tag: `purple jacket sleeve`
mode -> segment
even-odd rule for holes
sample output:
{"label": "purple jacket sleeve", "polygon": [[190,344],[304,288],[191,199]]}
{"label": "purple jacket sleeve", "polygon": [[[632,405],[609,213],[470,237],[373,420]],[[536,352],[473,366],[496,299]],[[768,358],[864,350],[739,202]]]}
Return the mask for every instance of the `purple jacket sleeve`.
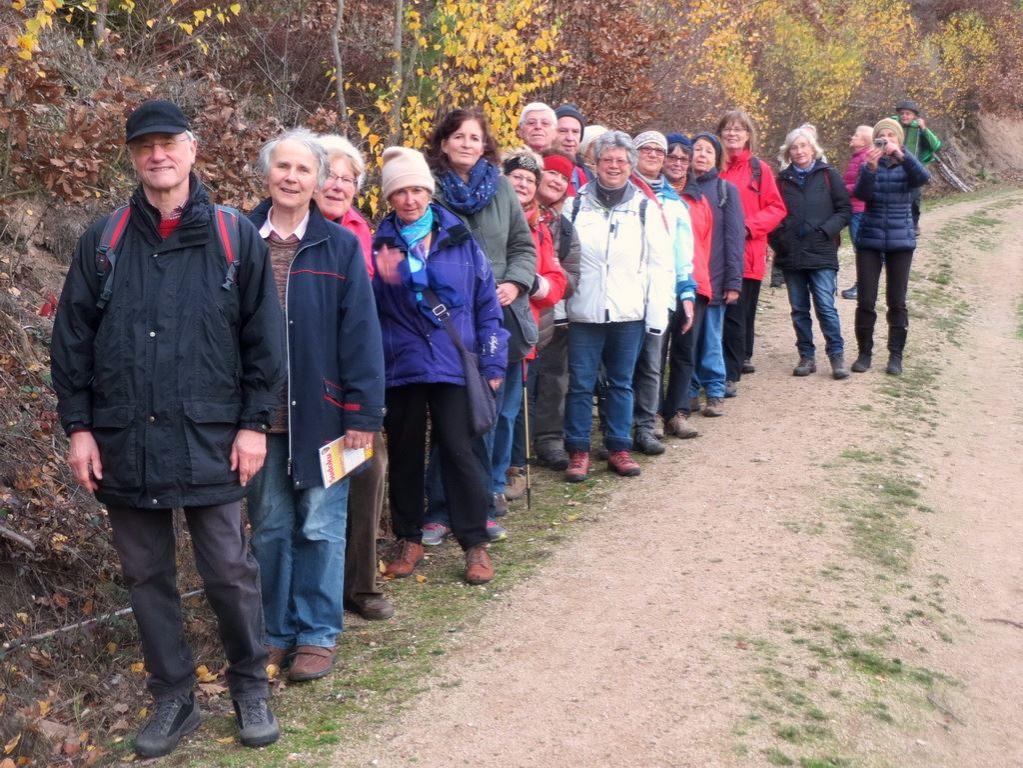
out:
{"label": "purple jacket sleeve", "polygon": [[727,201],[724,208],[724,251],[725,263],[724,290],[730,290],[741,291],[744,268],[744,257],[746,238],[745,218],[737,188],[729,182],[725,182],[728,188]]}

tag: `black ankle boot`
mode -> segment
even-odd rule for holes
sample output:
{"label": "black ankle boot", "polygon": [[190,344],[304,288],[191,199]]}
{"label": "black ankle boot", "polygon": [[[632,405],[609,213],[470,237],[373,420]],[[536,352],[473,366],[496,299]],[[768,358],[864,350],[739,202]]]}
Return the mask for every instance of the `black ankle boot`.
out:
{"label": "black ankle boot", "polygon": [[903,371],[903,352],[908,332],[906,328],[896,328],[890,327],[888,340],[889,358],[886,368],[886,373],[893,375],[901,375]]}
{"label": "black ankle boot", "polygon": [[873,337],[872,329],[857,328],[856,333],[858,352],[858,356],[851,367],[852,372],[862,373],[867,371],[871,368],[872,358]]}

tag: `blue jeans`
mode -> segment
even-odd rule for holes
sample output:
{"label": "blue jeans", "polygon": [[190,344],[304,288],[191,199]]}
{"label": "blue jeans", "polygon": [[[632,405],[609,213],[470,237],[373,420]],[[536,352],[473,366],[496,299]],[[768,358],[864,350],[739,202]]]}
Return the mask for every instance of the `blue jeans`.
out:
{"label": "blue jeans", "polygon": [[630,450],[632,446],[631,430],[633,414],[633,374],[645,331],[643,320],[611,323],[570,323],[568,360],[569,376],[569,387],[566,401],[565,436],[566,449],[570,452],[589,451],[593,408],[593,394],[602,361],[607,383],[607,395],[605,415],[605,445],[608,451]]}
{"label": "blue jeans", "polygon": [[863,212],[856,212],[852,213],[849,225],[850,237],[854,250],[856,250],[859,231],[863,217]]}
{"label": "blue jeans", "polygon": [[722,344],[722,340],[725,312],[725,304],[707,305],[696,343],[696,360],[690,386],[690,398],[697,397],[701,388],[705,389],[708,398],[723,398],[725,393],[726,370]]}
{"label": "blue jeans", "polygon": [[491,478],[492,492],[496,494],[505,492],[506,474],[510,465],[515,434],[523,398],[522,361],[517,361],[510,364],[506,370],[505,376],[500,388],[499,401],[500,405],[495,426],[491,462]]}
{"label": "blue jeans", "polygon": [[815,354],[811,314],[811,297],[821,330],[826,340],[826,353],[829,359],[844,355],[844,341],[841,333],[839,316],[835,306],[835,296],[837,285],[837,270],[828,268],[804,270],[784,270],[786,286],[791,307],[791,316],[796,335],[796,345],[801,357],[813,358]]}
{"label": "blue jeans", "polygon": [[343,627],[343,594],[348,494],[348,479],[331,486],[295,490],[288,474],[288,435],[272,434],[267,437],[267,457],[263,468],[250,483],[248,494],[248,513],[252,527],[252,550],[259,564],[267,645],[281,648],[302,645],[332,647]]}

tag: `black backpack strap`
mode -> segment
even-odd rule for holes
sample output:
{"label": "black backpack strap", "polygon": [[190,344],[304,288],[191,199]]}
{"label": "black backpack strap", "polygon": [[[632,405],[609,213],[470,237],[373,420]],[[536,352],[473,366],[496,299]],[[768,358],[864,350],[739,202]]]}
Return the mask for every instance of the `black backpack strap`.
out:
{"label": "black backpack strap", "polygon": [[236,209],[228,206],[216,205],[214,211],[214,230],[227,266],[225,281],[221,287],[225,290],[230,290],[236,279],[240,257],[240,212]]}
{"label": "black backpack strap", "polygon": [[574,224],[565,216],[561,215],[559,235],[558,254],[559,261],[562,265],[569,256],[571,247],[571,243],[575,230]]}
{"label": "black backpack strap", "polygon": [[645,196],[640,200],[639,215],[641,226],[641,231],[645,233],[645,229],[647,206],[649,201],[648,197]]}
{"label": "black backpack strap", "polygon": [[581,194],[577,194],[573,197],[572,212],[569,221],[574,225],[581,206]]}
{"label": "black backpack strap", "polygon": [[722,209],[726,207],[728,195],[726,182],[720,177],[717,177],[719,198],[718,203],[718,207]]}
{"label": "black backpack strap", "polygon": [[108,303],[112,294],[113,285],[112,280],[117,258],[116,248],[124,234],[130,217],[130,205],[125,205],[118,208],[107,218],[95,256],[96,271],[100,282],[100,295],[96,306],[102,311]]}
{"label": "black backpack strap", "polygon": [[758,196],[761,192],[762,167],[760,159],[755,156],[751,156],[751,188]]}

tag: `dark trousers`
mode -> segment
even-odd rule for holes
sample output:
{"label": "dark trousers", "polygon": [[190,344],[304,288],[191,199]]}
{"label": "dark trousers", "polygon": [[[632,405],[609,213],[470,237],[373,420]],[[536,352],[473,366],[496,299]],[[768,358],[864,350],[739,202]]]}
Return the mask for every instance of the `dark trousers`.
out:
{"label": "dark trousers", "polygon": [[912,212],[912,216],[914,227],[918,228],[919,224],[919,220],[921,213],[922,187],[916,187],[911,190]]}
{"label": "dark trousers", "polygon": [[425,449],[427,414],[432,426],[432,437],[438,444],[441,461],[440,474],[453,533],[464,550],[487,541],[486,522],[490,496],[488,481],[483,472],[479,458],[474,451],[475,440],[470,431],[466,387],[452,384],[416,384],[389,388],[386,395],[385,429],[391,450],[388,475],[393,528],[396,538],[421,542],[424,517]]}
{"label": "dark trousers", "polygon": [[667,420],[674,416],[678,411],[683,411],[688,415],[690,411],[690,386],[696,363],[697,342],[708,303],[708,299],[698,295],[694,304],[694,321],[690,330],[684,334],[679,333],[685,323],[685,316],[681,303],[677,306],[670,332],[669,369],[667,392],[664,399],[662,416]]}
{"label": "dark trousers", "polygon": [[[145,666],[149,673],[147,687],[157,701],[190,692],[195,682],[195,662],[186,640],[176,576],[176,546],[172,510],[108,507],[108,515],[141,638]],[[186,507],[184,511],[191,536],[197,569],[203,581],[207,598],[217,618],[220,637],[228,663],[227,680],[233,698],[248,696],[267,697],[266,651],[262,642],[263,624],[258,565],[250,552],[242,528],[240,502],[208,507]]]}
{"label": "dark trousers", "polygon": [[531,382],[535,380],[535,406],[532,412],[534,429],[534,440],[538,453],[564,448],[564,427],[565,405],[569,382],[568,367],[568,344],[569,332],[567,324],[555,326],[552,339],[541,351],[530,372]]}
{"label": "dark trousers", "polygon": [[855,315],[855,328],[858,340],[872,338],[877,315],[875,307],[878,294],[880,274],[883,267],[886,277],[887,320],[889,328],[902,331],[908,328],[907,293],[913,250],[881,252],[875,250],[861,249],[856,252],[856,264],[858,291],[857,304]]}
{"label": "dark trousers", "polygon": [[383,433],[376,433],[373,443],[374,458],[366,469],[350,478],[349,484],[344,590],[345,602],[358,602],[360,598],[382,595],[378,581],[377,535],[384,501],[384,490],[388,464],[388,456]]}
{"label": "dark trousers", "polygon": [[723,348],[727,380],[736,382],[741,379],[742,362],[753,357],[756,313],[762,281],[743,277],[739,300],[733,304],[726,305],[725,312],[723,336]]}

